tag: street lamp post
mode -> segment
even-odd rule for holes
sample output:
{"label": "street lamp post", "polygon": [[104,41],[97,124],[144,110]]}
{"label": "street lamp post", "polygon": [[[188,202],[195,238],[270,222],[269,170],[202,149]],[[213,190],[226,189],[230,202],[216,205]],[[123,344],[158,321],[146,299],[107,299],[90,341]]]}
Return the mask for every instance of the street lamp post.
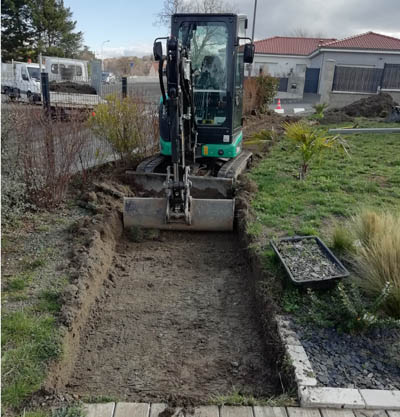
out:
{"label": "street lamp post", "polygon": [[110,40],[106,40],[102,42],[101,51],[102,68],[102,70],[104,70],[103,57],[103,48],[106,43],[110,42]]}

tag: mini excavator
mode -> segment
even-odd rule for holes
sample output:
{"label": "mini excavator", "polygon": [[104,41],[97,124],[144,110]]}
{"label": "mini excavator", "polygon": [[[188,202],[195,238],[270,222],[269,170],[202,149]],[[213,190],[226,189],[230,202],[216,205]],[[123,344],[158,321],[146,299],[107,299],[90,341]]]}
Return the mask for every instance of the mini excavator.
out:
{"label": "mini excavator", "polygon": [[[158,70],[161,93],[159,113],[160,143],[160,154],[147,158],[139,164],[136,170],[128,172],[128,176],[137,189],[142,189],[150,197],[124,197],[124,227],[132,226],[172,230],[223,231],[233,230],[235,202],[234,197],[235,182],[239,174],[245,170],[252,157],[251,153],[243,149],[242,119],[244,63],[252,63],[254,56],[254,45],[251,39],[246,37],[247,20],[245,16],[233,14],[173,14],[171,20],[171,37],[155,39],[153,50],[155,60],[159,62]],[[166,45],[166,55],[163,54],[163,41]],[[166,74],[166,85],[163,79]]]}

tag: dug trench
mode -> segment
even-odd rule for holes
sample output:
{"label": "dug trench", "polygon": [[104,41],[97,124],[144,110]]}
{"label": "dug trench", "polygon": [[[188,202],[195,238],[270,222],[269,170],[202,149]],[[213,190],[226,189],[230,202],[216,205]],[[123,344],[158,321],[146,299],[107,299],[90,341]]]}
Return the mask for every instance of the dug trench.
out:
{"label": "dug trench", "polygon": [[278,395],[287,388],[281,367],[283,351],[275,330],[272,307],[256,290],[258,281],[262,278],[261,268],[243,247],[248,244],[242,226],[235,233],[171,232],[154,233],[139,239],[123,230],[119,191],[111,192],[107,187],[96,194],[96,201],[104,203],[101,212],[77,226],[76,234],[83,239],[83,246],[75,254],[76,269],[73,282],[66,291],[64,308],[62,314],[64,325],[64,356],[52,369],[46,384],[46,392],[60,393],[67,398],[82,399],[105,397],[128,401],[171,402],[176,405],[206,404],[219,396],[227,396],[234,392],[261,399]]}

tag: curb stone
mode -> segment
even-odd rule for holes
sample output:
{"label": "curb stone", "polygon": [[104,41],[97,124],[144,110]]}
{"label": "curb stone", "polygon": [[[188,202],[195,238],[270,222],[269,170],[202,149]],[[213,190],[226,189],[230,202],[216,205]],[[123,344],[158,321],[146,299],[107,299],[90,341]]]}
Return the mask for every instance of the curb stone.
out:
{"label": "curb stone", "polygon": [[311,364],[305,351],[297,335],[290,327],[290,322],[283,316],[277,315],[276,319],[279,335],[294,369],[295,378],[298,388],[298,394],[300,401],[302,407],[352,408],[355,409],[380,409],[387,408],[391,410],[400,410],[400,390],[388,390],[358,389],[327,387],[318,387]]}

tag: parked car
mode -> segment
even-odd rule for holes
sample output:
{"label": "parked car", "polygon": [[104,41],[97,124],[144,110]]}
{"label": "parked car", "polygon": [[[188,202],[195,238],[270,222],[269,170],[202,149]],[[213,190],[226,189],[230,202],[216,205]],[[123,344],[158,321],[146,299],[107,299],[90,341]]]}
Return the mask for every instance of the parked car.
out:
{"label": "parked car", "polygon": [[15,61],[11,63],[2,63],[1,72],[1,92],[13,99],[26,99],[29,101],[40,101],[40,71],[39,64],[33,63],[27,63]]}
{"label": "parked car", "polygon": [[114,84],[116,81],[116,77],[113,73],[109,72],[103,72],[102,75],[102,83],[105,84]]}

